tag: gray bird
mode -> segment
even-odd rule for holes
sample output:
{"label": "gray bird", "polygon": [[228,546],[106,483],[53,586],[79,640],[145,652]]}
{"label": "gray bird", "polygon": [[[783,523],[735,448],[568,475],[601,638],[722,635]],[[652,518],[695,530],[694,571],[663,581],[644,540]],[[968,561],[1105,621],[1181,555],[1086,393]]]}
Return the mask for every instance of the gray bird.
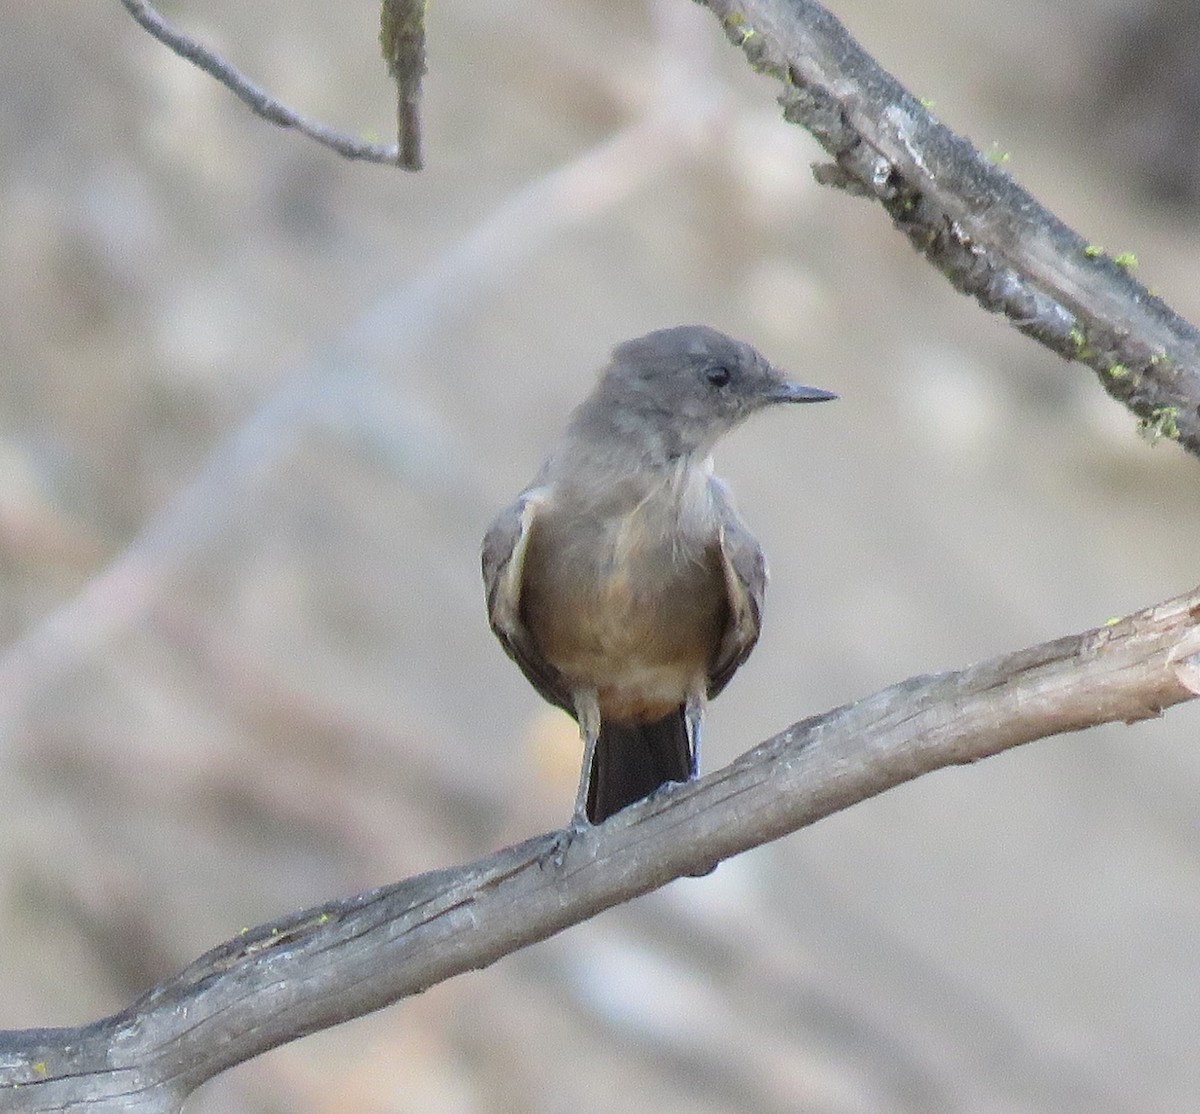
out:
{"label": "gray bird", "polygon": [[492,524],[483,542],[482,563],[491,628],[541,696],[577,719],[585,747],[572,827],[596,824],[668,783],[697,777],[704,705],[721,692],[758,640],[767,572],[762,549],[734,509],[727,486],[712,474],[711,452],[719,438],[751,414],[775,403],[819,402],[837,395],[791,382],[752,347],[705,326],[681,326],[652,332],[616,347],[592,394],[576,409],[563,438],[531,484]]}

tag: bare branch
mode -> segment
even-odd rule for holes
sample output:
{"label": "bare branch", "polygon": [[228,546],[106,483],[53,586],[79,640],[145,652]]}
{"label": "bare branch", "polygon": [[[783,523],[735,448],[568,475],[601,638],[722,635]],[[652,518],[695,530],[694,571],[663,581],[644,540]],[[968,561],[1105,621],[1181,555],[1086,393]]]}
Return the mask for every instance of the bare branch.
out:
{"label": "bare branch", "polygon": [[222,944],[117,1016],[77,1029],[33,1030],[0,1034],[0,1086],[7,1086],[3,1108],[13,1113],[64,1109],[173,1111],[200,1082],[269,1048],[397,1001],[454,975],[481,967],[603,910],[785,834],[936,768],[980,759],[1035,739],[1107,722],[1135,722],[1200,694],[1200,587],[1189,594],[1096,629],[1000,657],[956,672],[910,679],[856,703],[794,725],[708,777],[641,802],[572,841],[558,864],[553,853],[561,832],[539,837],[459,869],[440,871],[283,918]]}
{"label": "bare branch", "polygon": [[1130,276],[1128,259],[1114,259],[1072,231],[963,138],[950,131],[863,50],[831,13],[813,0],[699,0],[719,17],[730,39],[742,47],[753,67],[784,82],[780,100],[786,118],[807,128],[833,157],[833,164],[816,168],[819,181],[876,198],[913,243],[954,285],[1060,355],[1092,366],[1106,391],[1138,414],[1149,433],[1178,440],[1192,453],[1200,456],[1200,333]]}
{"label": "bare branch", "polygon": [[155,8],[144,0],[121,0],[122,4],[142,27],[176,54],[192,63],[227,87],[256,114],[281,127],[292,128],[347,158],[375,163],[408,166],[402,159],[399,147],[369,143],[306,118],[280,102],[237,70],[218,54],[199,43],[168,23]]}
{"label": "bare branch", "polygon": [[422,79],[427,70],[425,47],[425,19],[426,0],[382,0],[380,42],[384,57],[397,88],[397,122],[400,165],[406,169],[417,170],[422,169],[421,132],[419,109]]}

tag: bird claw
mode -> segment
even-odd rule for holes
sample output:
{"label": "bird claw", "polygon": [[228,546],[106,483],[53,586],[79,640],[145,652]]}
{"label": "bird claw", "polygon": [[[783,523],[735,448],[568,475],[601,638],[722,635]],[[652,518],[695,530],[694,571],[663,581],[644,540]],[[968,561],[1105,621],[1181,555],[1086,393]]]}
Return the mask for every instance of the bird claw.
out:
{"label": "bird claw", "polygon": [[687,778],[678,780],[672,779],[663,782],[649,794],[646,799],[655,800],[667,797],[698,778],[698,774],[692,771]]}
{"label": "bird claw", "polygon": [[551,862],[556,869],[561,870],[568,850],[573,842],[593,826],[585,815],[575,814],[565,827],[553,833],[545,850],[539,857],[539,864],[544,867]]}

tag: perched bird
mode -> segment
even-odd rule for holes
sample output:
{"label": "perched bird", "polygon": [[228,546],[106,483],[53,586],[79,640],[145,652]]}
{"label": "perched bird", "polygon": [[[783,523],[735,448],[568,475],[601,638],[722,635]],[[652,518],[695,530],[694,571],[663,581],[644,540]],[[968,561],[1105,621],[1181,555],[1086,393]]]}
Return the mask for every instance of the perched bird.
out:
{"label": "perched bird", "polygon": [[762,550],[733,507],[727,487],[712,472],[711,452],[720,437],[756,411],[777,403],[817,402],[835,398],[834,393],[793,383],[752,347],[705,326],[680,326],[650,333],[616,347],[593,392],[575,411],[563,437],[532,483],[493,523],[483,542],[482,563],[490,624],[502,645],[541,695],[577,719],[585,747],[572,825],[596,824],[669,782],[684,782],[698,775],[704,705],[724,688],[758,639],[767,572]]}

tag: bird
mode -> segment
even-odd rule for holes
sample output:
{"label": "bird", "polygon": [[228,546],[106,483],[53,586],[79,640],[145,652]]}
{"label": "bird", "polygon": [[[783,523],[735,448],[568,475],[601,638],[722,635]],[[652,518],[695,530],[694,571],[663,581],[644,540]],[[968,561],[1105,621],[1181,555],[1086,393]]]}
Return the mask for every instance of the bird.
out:
{"label": "bird", "polygon": [[761,547],[734,507],[728,486],[713,473],[712,451],[720,438],[756,412],[778,404],[828,401],[836,393],[795,383],[751,346],[706,325],[684,325],[657,330],[615,346],[590,395],[575,409],[561,439],[527,488],[495,518],[482,543],[482,569],[490,627],[539,695],[577,720],[583,743],[583,762],[570,828],[582,831],[668,785],[698,777],[704,707],[723,690],[757,644],[768,568]]}

